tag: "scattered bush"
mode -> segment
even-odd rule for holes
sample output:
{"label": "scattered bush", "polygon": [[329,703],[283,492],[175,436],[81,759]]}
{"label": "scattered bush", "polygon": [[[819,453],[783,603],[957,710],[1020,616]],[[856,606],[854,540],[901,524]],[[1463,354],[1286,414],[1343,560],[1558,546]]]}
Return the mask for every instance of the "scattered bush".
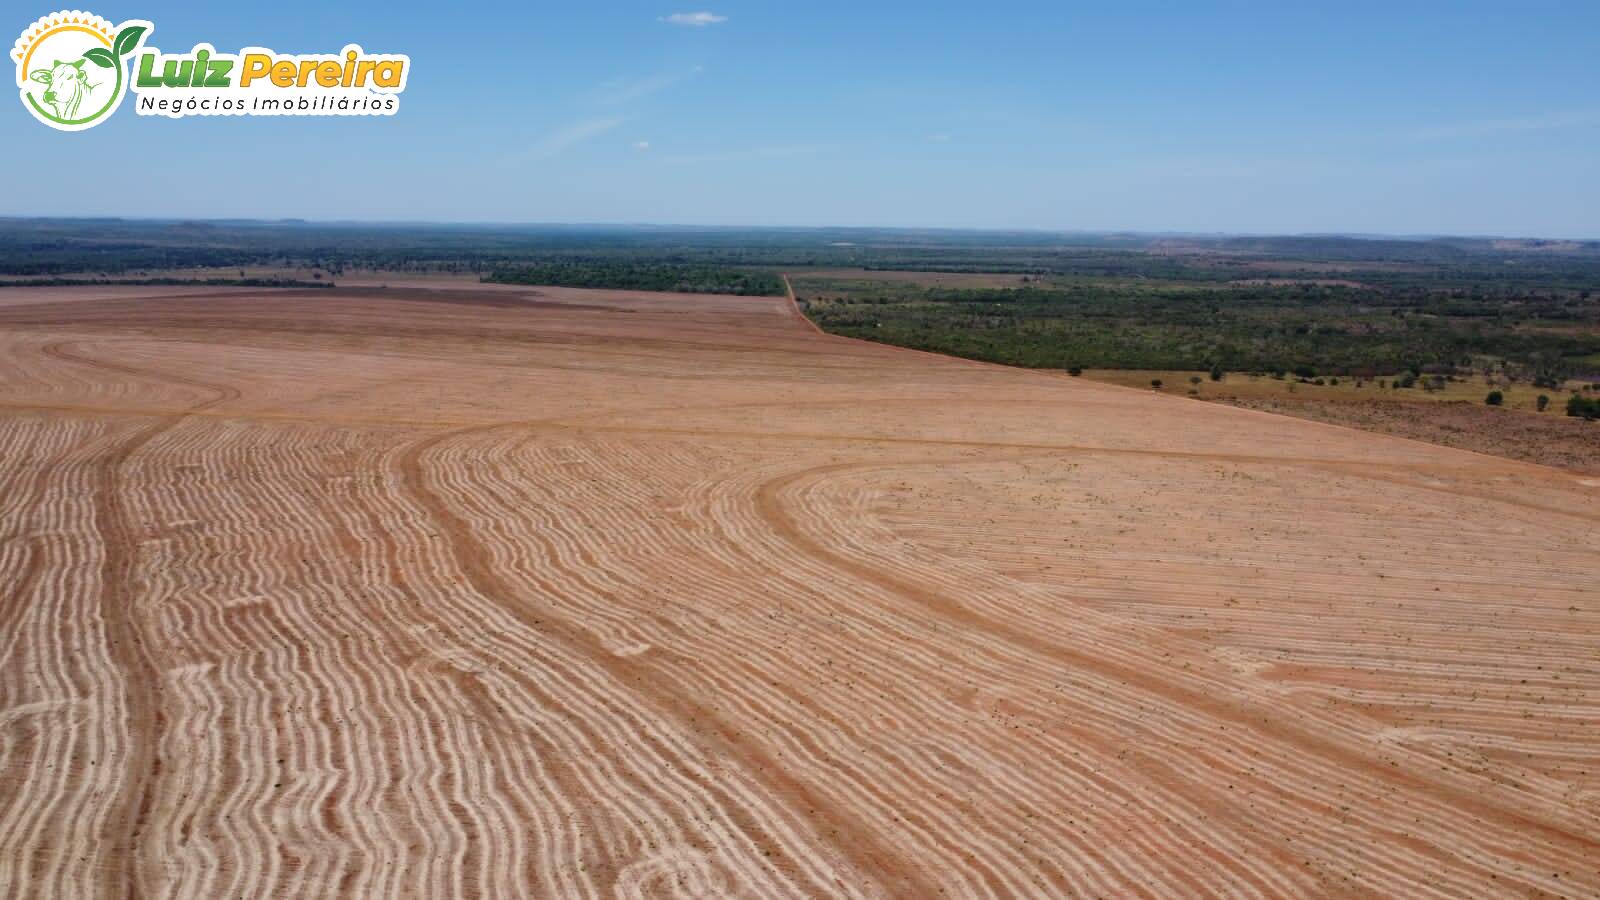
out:
{"label": "scattered bush", "polygon": [[1083,369],[1077,366],[1072,366],[1067,369],[1068,374],[1074,377],[1081,376]]}
{"label": "scattered bush", "polygon": [[1570,417],[1576,417],[1588,420],[1600,419],[1600,398],[1586,398],[1578,394],[1572,394],[1569,399],[1566,408],[1566,415]]}
{"label": "scattered bush", "polygon": [[1214,382],[1219,382],[1223,380],[1225,374],[1220,365],[1215,364],[1211,367],[1210,374],[1210,379]]}
{"label": "scattered bush", "polygon": [[1538,412],[1544,412],[1548,407],[1550,400],[1549,396],[1544,394],[1539,394],[1536,400],[1536,408]]}
{"label": "scattered bush", "polygon": [[1504,401],[1503,393],[1497,389],[1487,394],[1485,400],[1486,405],[1491,406],[1502,406]]}
{"label": "scattered bush", "polygon": [[1152,388],[1156,390],[1160,390],[1163,386],[1163,380],[1158,378],[1152,379],[1150,383]]}

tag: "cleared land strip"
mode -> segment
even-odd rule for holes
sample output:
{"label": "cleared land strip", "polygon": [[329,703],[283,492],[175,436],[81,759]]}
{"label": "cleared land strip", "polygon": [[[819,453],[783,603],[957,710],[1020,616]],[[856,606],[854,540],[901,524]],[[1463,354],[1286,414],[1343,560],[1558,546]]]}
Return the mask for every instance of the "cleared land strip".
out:
{"label": "cleared land strip", "polygon": [[452,288],[189,295],[125,289],[54,303],[49,292],[0,309],[0,888],[4,896],[1012,896],[1590,895],[1600,891],[1600,574],[1600,486],[1565,473],[1337,428],[826,337],[802,325],[789,299]]}

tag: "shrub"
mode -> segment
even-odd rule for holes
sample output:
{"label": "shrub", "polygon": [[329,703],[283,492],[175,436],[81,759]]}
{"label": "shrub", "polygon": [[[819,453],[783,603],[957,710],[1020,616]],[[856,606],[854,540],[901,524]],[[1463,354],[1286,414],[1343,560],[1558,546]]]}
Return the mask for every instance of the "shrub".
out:
{"label": "shrub", "polygon": [[1219,382],[1223,380],[1225,374],[1220,365],[1214,364],[1211,368],[1209,375],[1211,380],[1214,382]]}
{"label": "shrub", "polygon": [[1069,375],[1074,377],[1081,376],[1083,369],[1077,366],[1071,366],[1067,371]]}
{"label": "shrub", "polygon": [[1163,382],[1162,379],[1156,378],[1157,379],[1152,379],[1150,383],[1152,388],[1156,390],[1160,390],[1163,386]]}
{"label": "shrub", "polygon": [[1191,376],[1188,381],[1193,385],[1198,385],[1202,383],[1202,378],[1199,376]]}
{"label": "shrub", "polygon": [[1546,394],[1539,394],[1536,400],[1536,408],[1538,412],[1544,412],[1548,407],[1550,399]]}
{"label": "shrub", "polygon": [[1573,394],[1569,398],[1566,409],[1566,415],[1570,417],[1579,417],[1589,420],[1600,419],[1600,399],[1582,397],[1578,394]]}
{"label": "shrub", "polygon": [[1497,389],[1488,393],[1485,399],[1486,405],[1493,406],[1502,406],[1504,401],[1503,393]]}

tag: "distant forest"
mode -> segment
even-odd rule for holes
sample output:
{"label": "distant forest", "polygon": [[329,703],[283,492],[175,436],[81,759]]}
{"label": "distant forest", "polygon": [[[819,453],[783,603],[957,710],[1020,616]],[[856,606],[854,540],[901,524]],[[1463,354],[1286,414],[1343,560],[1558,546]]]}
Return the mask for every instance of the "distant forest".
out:
{"label": "distant forest", "polygon": [[1055,278],[1020,288],[952,289],[912,284],[801,278],[796,285],[807,315],[827,331],[881,342],[1028,367],[1223,370],[1334,375],[1471,372],[1486,367],[1515,370],[1529,380],[1547,384],[1600,368],[1600,291],[1504,286],[1471,290],[1431,290],[1416,286],[1381,288],[1362,285],[1192,283]]}
{"label": "distant forest", "polygon": [[501,268],[484,277],[488,282],[665,292],[775,296],[785,294],[781,278],[771,272],[742,270],[724,266],[656,263],[595,262],[588,263],[568,262],[538,264]]}
{"label": "distant forest", "polygon": [[[1263,237],[868,229],[394,225],[249,221],[64,220],[0,218],[0,285],[198,279],[205,283],[270,285],[336,282],[351,269],[459,273],[495,282],[678,292],[781,295],[780,272],[792,274],[807,314],[827,330],[845,335],[1025,366],[1330,372],[1467,372],[1491,366],[1548,382],[1567,376],[1600,378],[1600,241],[1336,236]],[[954,281],[910,274],[947,273]],[[993,279],[958,281],[979,272]]]}
{"label": "distant forest", "polygon": [[0,275],[121,274],[181,268],[221,268],[277,265],[319,268],[335,275],[348,268],[491,273],[510,267],[560,263],[589,264],[609,262],[778,268],[851,267],[888,271],[988,272],[1067,276],[1148,278],[1224,282],[1271,272],[1302,276],[1328,272],[1359,273],[1362,281],[1465,289],[1503,284],[1600,288],[1600,242],[1509,241],[1455,238],[1404,240],[1330,236],[1251,237],[837,228],[743,228],[620,226],[470,226],[312,223],[293,221],[193,221],[0,218]]}

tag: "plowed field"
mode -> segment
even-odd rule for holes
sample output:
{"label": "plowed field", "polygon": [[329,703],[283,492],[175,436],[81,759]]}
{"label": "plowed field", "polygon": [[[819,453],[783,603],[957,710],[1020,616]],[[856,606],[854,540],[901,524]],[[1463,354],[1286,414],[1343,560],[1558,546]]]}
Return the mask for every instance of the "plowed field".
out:
{"label": "plowed field", "polygon": [[0,291],[0,897],[939,896],[1596,896],[1600,889],[1600,481],[1544,468],[1253,411],[828,337],[811,330],[788,301],[429,283],[313,291],[113,287]]}

